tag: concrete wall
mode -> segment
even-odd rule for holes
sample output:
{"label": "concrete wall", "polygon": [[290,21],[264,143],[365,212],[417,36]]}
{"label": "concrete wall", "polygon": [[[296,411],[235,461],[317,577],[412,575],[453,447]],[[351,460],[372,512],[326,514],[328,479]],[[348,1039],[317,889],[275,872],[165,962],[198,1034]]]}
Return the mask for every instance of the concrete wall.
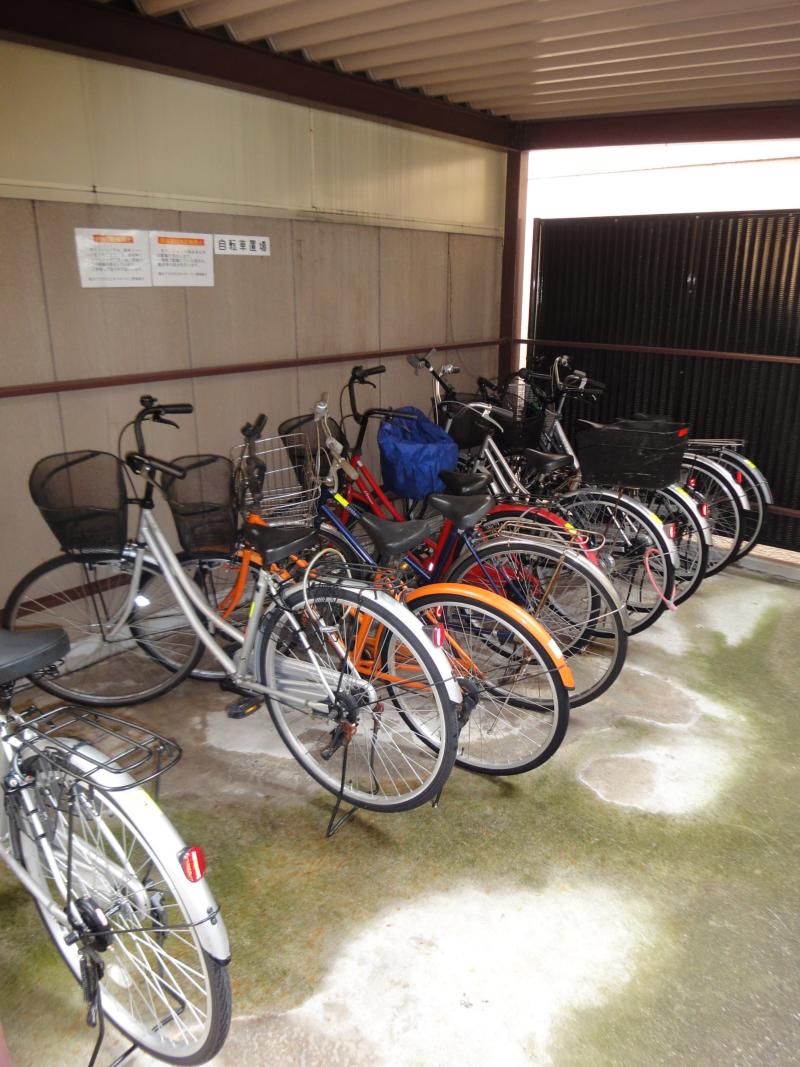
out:
{"label": "concrete wall", "polygon": [[[496,152],[173,78],[0,42],[0,380],[1,386],[283,359],[498,336],[504,158]],[[0,513],[0,601],[21,574],[58,548],[27,494],[27,476],[36,459],[50,452],[87,447],[115,451],[118,431],[135,412],[139,395],[149,391],[165,401],[191,401],[196,414],[181,420],[181,432],[157,427],[150,437],[153,451],[167,458],[199,450],[228,452],[243,421],[263,409],[272,423],[310,408],[324,389],[334,402],[347,375],[347,365],[318,366],[0,400],[1,488],[6,505]],[[267,234],[273,246],[270,258],[216,256],[214,288],[81,289],[75,253],[74,228],[85,226]],[[390,360],[372,402],[427,404],[430,384],[399,359]],[[495,348],[451,354],[472,375],[495,370]]]}

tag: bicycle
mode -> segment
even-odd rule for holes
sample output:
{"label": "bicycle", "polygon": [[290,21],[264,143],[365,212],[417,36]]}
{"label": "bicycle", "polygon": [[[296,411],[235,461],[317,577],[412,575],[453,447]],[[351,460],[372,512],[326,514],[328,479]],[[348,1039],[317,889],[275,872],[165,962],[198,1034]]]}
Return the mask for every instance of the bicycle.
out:
{"label": "bicycle", "polygon": [[104,713],[71,707],[10,709],[15,684],[26,675],[37,679],[68,654],[68,640],[63,630],[37,630],[22,634],[0,631],[0,780],[4,797],[0,812],[0,857],[32,897],[48,934],[83,991],[89,1025],[99,1029],[89,1067],[96,1062],[104,1036],[105,1017],[133,1043],[117,1064],[138,1047],[161,1060],[176,1064],[204,1064],[224,1045],[230,1023],[229,944],[223,919],[204,879],[205,857],[198,846],[187,846],[143,786],[153,784],[181,758],[179,746],[156,733]]}
{"label": "bicycle", "polygon": [[[571,707],[587,703],[611,686],[624,663],[627,641],[623,613],[610,583],[575,550],[507,531],[491,539],[473,532],[493,506],[492,498],[484,495],[461,496],[433,494],[427,502],[444,524],[435,538],[428,521],[390,521],[360,507],[362,500],[384,501],[395,510],[366,467],[358,450],[344,458],[346,444],[340,428],[319,405],[317,413],[286,421],[278,428],[285,434],[306,433],[313,449],[327,448],[333,482],[341,471],[347,478],[346,495],[331,488],[323,491],[318,520],[327,538],[337,542],[345,557],[374,568],[382,555],[402,557],[402,574],[421,588],[406,596],[411,608],[424,589],[435,595],[429,583],[466,582],[525,609],[556,640],[559,653],[567,657],[573,681],[570,696]],[[358,417],[364,420],[387,415],[403,417],[386,409],[371,409]],[[475,572],[465,579],[461,559],[471,562]],[[519,582],[519,562],[525,556],[525,582]],[[464,597],[470,592],[462,586],[449,592]],[[515,552],[515,570],[509,570],[509,552]],[[357,523],[360,536],[354,537],[351,527]],[[504,563],[493,558],[504,552]],[[317,429],[324,419],[325,430]]]}
{"label": "bicycle", "polygon": [[[518,523],[532,516],[550,533],[563,537],[564,525],[584,532],[583,543],[592,561],[601,565],[612,581],[627,614],[629,633],[638,633],[652,625],[673,602],[676,568],[679,563],[677,548],[662,520],[641,502],[614,490],[606,490],[592,486],[574,489],[576,473],[573,455],[562,451],[554,454],[522,447],[522,441],[532,433],[539,420],[524,420],[521,435],[514,413],[491,402],[459,397],[440,372],[435,371],[429,358],[409,357],[408,362],[416,369],[426,369],[434,379],[434,411],[462,449],[462,465],[474,477],[484,475],[501,501],[483,526],[490,530],[491,524],[513,519]],[[503,452],[507,447],[517,459],[515,468]],[[491,383],[479,378],[483,390]]]}
{"label": "bicycle", "polygon": [[[108,582],[91,573],[53,599],[31,598],[23,578],[7,606],[7,622],[21,629],[53,621],[78,599],[81,610],[90,612],[96,644],[108,653],[104,663],[91,662],[88,671],[68,657],[53,675],[38,680],[44,689],[87,702],[129,702],[137,697],[129,683],[124,699],[115,695],[109,671],[120,635],[146,653],[168,677],[161,690],[177,683],[197,663],[201,647],[217,662],[233,689],[263,698],[280,737],[307,773],[336,797],[336,808],[345,799],[355,807],[388,812],[413,808],[439,795],[453,765],[457,740],[456,708],[463,698],[444,653],[433,645],[420,622],[400,604],[380,590],[354,580],[331,584],[317,578],[298,582],[273,565],[305,549],[315,539],[313,528],[244,525],[243,536],[262,558],[244,631],[218,615],[187,575],[154,516],[152,507],[156,473],[181,481],[185,468],[150,456],[146,451],[141,424],[191,410],[191,405],[161,405],[147,396],[133,422],[137,449],[125,457],[129,469],[146,478],[136,537],[110,559],[126,580],[112,612],[107,611]],[[169,619],[170,642],[161,641],[162,631],[142,628],[138,605],[150,599],[144,572],[172,597]],[[424,708],[429,731],[439,737],[436,752],[408,724]],[[89,571],[96,566],[95,554],[71,555],[70,565]],[[173,636],[190,633],[195,644],[189,656]],[[369,662],[361,655],[368,642],[373,652]],[[180,665],[172,658],[174,649],[181,655]],[[27,578],[36,581],[40,568]]]}
{"label": "bicycle", "polygon": [[758,542],[769,507],[775,502],[767,478],[754,462],[743,454],[745,443],[743,439],[715,438],[691,438],[688,447],[696,455],[712,459],[729,473],[745,495],[746,502],[743,506],[743,529],[740,544],[733,556],[733,562],[740,560],[752,550]]}

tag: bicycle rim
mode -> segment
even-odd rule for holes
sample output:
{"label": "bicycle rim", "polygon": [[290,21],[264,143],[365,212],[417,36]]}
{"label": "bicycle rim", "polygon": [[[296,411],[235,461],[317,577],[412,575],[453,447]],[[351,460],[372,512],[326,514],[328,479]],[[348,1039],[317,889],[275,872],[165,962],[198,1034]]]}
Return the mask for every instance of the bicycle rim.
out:
{"label": "bicycle rim", "polygon": [[[311,582],[307,597],[297,589],[284,600],[289,611],[275,610],[265,619],[256,653],[260,682],[286,694],[313,699],[318,711],[301,710],[274,696],[265,699],[276,729],[295,758],[321,786],[357,806],[374,810],[397,811],[415,808],[438,794],[453,766],[457,736],[455,713],[438,669],[414,618],[399,604],[378,603],[370,586],[360,591]],[[347,742],[337,725],[344,709],[351,712],[355,729]],[[436,748],[430,747],[408,723],[424,720],[427,732],[438,740]],[[315,661],[340,704],[332,705]],[[304,637],[298,635],[292,620],[300,621]]]}

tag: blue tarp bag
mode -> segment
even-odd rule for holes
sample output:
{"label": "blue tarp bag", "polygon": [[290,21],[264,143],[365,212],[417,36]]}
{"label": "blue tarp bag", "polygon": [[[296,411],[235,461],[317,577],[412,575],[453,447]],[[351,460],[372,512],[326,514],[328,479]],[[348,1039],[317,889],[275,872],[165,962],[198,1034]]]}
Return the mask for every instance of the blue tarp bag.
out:
{"label": "blue tarp bag", "polygon": [[440,470],[452,470],[456,464],[459,452],[458,446],[446,432],[430,420],[417,408],[408,406],[395,409],[401,413],[417,415],[416,419],[387,419],[380,427],[378,435],[383,483],[386,489],[402,497],[418,500],[446,488],[438,476]]}

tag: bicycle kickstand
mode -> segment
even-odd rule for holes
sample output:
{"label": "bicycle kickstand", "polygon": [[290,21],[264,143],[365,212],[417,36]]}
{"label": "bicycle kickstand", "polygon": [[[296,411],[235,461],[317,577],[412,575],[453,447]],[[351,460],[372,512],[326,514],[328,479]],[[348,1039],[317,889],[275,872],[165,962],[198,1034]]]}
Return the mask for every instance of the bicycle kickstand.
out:
{"label": "bicycle kickstand", "polygon": [[[86,998],[89,1002],[89,1008],[87,1012],[87,1024],[93,1027],[98,1026],[98,1035],[87,1067],[95,1067],[96,1061],[103,1043],[105,1034],[105,1017],[101,999],[99,978],[102,974],[102,970],[98,971],[99,964],[91,957],[83,956],[81,960],[81,978]],[[140,1047],[133,1043],[126,1050],[111,1063],[108,1067],[118,1067]]]}
{"label": "bicycle kickstand", "polygon": [[349,740],[345,742],[343,755],[340,788],[335,800],[328,825],[325,834],[326,839],[335,835],[341,827],[351,819],[356,813],[358,809],[354,806],[342,815],[338,817],[338,813],[342,803],[344,792],[349,744]]}

